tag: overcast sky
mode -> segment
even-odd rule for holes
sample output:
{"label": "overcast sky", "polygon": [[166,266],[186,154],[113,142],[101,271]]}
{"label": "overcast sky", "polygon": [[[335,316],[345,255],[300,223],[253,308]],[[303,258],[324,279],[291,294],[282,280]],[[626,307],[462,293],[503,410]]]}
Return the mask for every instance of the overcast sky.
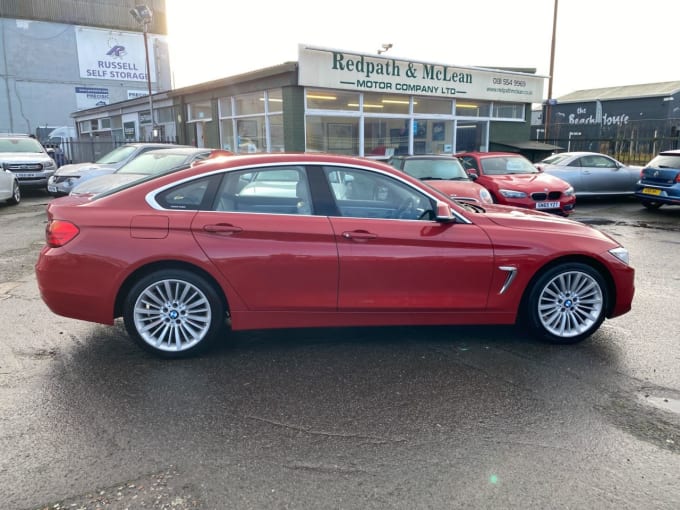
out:
{"label": "overcast sky", "polygon": [[[266,0],[246,2],[227,2],[223,0],[166,0],[170,51],[175,86],[180,87],[297,60],[298,43],[365,53],[376,53],[384,42],[394,45],[384,56],[462,66],[531,67],[541,75],[549,76],[554,0],[432,0],[405,3],[368,0],[346,0],[320,2],[316,0]],[[642,2],[619,0],[559,0],[554,64],[553,97],[557,98],[574,90],[680,80],[680,0],[646,0]],[[548,83],[546,78],[543,97],[548,97]]]}

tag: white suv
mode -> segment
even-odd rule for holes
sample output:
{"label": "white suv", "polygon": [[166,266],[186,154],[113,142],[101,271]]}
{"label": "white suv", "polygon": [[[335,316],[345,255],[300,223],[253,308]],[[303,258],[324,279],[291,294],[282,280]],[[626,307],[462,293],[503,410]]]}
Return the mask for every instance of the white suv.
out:
{"label": "white suv", "polygon": [[46,188],[48,180],[57,169],[56,163],[49,155],[41,144],[34,138],[24,135],[0,135],[0,164],[4,170],[12,172],[16,177],[21,187]]}

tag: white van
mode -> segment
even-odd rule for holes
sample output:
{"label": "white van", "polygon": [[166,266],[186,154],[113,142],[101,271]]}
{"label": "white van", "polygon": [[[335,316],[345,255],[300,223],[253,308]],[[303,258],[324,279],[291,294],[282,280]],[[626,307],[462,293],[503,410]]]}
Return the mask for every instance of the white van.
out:
{"label": "white van", "polygon": [[73,162],[73,149],[72,142],[77,139],[77,135],[75,127],[69,126],[62,126],[56,128],[49,133],[47,139],[43,144],[47,147],[54,149],[54,158],[59,166]]}

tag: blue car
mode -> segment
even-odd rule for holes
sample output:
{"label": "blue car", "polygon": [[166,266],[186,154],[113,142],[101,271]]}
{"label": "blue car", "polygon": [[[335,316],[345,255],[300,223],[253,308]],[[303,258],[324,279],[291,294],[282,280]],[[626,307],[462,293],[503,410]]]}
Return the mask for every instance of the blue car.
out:
{"label": "blue car", "polygon": [[663,205],[680,205],[680,150],[669,150],[660,153],[647,164],[641,171],[640,178],[636,187],[635,195],[647,209],[657,209]]}

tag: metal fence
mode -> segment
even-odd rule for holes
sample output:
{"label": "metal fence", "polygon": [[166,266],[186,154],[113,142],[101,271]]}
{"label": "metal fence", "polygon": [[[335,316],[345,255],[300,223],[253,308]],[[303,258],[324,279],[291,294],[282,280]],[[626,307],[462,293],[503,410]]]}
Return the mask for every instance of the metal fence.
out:
{"label": "metal fence", "polygon": [[637,165],[645,165],[661,151],[680,148],[680,141],[677,136],[671,137],[629,138],[603,138],[599,139],[577,138],[566,139],[562,138],[554,138],[546,142],[562,147],[564,151],[581,151],[596,152],[610,155],[624,164]]}
{"label": "metal fence", "polygon": [[[129,143],[135,143],[137,142],[124,141],[111,139],[91,140],[78,140],[70,139],[57,143],[52,143],[46,142],[44,144],[59,166],[71,163],[94,162],[117,147]],[[176,144],[177,140],[174,138],[152,140],[156,143],[161,143]],[[148,142],[149,140],[141,140],[138,142]]]}

